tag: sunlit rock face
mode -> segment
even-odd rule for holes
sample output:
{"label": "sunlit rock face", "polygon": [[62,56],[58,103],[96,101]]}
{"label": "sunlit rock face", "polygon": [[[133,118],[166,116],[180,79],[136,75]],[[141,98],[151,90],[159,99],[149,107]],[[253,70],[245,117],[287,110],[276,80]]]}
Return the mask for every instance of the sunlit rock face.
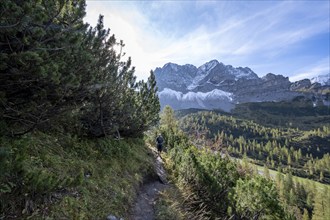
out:
{"label": "sunlit rock face", "polygon": [[[325,77],[313,78],[313,81],[306,79],[291,83],[288,78],[281,75],[277,75],[270,73],[261,78],[248,67],[240,67],[236,68],[230,65],[226,65],[216,60],[212,60],[197,68],[191,64],[181,65],[171,63],[167,63],[161,68],[157,67],[154,71],[156,78],[161,106],[169,105],[175,109],[201,108],[202,109],[221,109],[229,112],[237,103],[252,102],[277,101],[290,100],[300,95],[312,97],[311,91],[315,92],[316,90],[325,86],[328,87]],[[322,84],[316,81],[321,80]]]}

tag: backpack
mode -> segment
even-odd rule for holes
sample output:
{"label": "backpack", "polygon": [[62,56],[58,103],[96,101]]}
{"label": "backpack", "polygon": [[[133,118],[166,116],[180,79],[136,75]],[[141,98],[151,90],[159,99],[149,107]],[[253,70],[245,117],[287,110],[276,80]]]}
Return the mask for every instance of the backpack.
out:
{"label": "backpack", "polygon": [[164,141],[163,137],[159,136],[158,136],[156,140],[158,145],[161,145]]}

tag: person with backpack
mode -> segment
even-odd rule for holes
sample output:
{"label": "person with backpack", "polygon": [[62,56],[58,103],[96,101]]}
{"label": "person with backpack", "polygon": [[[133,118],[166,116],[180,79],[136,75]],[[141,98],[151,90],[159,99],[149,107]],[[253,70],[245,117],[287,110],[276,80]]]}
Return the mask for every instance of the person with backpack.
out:
{"label": "person with backpack", "polygon": [[158,154],[160,155],[162,151],[163,147],[164,139],[160,133],[156,139]]}

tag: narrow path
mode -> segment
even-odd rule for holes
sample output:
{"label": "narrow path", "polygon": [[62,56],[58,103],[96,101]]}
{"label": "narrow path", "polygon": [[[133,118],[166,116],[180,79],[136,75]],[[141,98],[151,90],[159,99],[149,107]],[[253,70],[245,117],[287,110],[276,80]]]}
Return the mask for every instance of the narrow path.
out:
{"label": "narrow path", "polygon": [[138,197],[137,196],[136,202],[132,210],[131,218],[129,219],[134,220],[154,220],[155,218],[155,212],[154,208],[155,202],[158,196],[161,191],[168,187],[166,178],[166,174],[163,165],[163,161],[161,157],[157,156],[156,158],[155,165],[155,169],[157,173],[158,177],[158,179],[152,180],[152,181],[148,183],[143,185]]}

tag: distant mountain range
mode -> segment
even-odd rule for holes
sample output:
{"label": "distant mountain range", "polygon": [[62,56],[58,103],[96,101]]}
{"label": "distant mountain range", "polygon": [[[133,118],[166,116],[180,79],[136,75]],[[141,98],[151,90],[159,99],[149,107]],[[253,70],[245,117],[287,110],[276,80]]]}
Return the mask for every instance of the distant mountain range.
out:
{"label": "distant mountain range", "polygon": [[261,78],[248,67],[240,67],[236,68],[230,65],[226,65],[216,60],[212,60],[197,68],[192,64],[181,65],[170,63],[165,64],[162,68],[156,68],[154,72],[157,82],[161,106],[169,105],[175,109],[201,108],[202,109],[221,109],[229,112],[237,103],[254,102],[290,100],[298,96],[306,96],[312,99],[318,104],[322,103],[329,105],[329,99],[330,81],[327,75],[314,78],[312,80],[306,79],[291,83],[288,78],[281,75],[277,75],[270,73]]}

